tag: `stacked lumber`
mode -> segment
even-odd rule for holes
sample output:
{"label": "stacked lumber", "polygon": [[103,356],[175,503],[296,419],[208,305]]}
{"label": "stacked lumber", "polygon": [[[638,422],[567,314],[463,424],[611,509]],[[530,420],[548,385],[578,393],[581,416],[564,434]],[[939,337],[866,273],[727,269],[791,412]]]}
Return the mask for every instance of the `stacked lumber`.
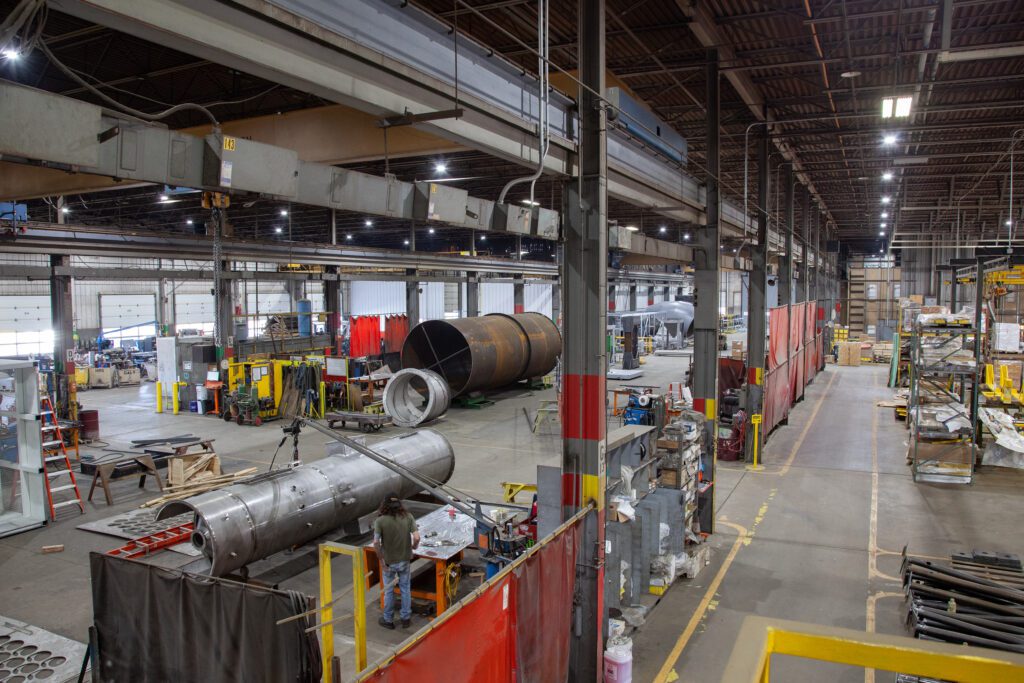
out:
{"label": "stacked lumber", "polygon": [[168,482],[170,486],[180,487],[186,484],[196,484],[209,478],[216,477],[222,474],[219,458],[215,453],[204,453],[178,456],[174,456],[168,460]]}
{"label": "stacked lumber", "polygon": [[163,495],[158,498],[143,503],[140,507],[147,508],[157,506],[175,500],[179,500],[220,488],[229,485],[256,473],[258,468],[251,467],[232,473],[205,477],[196,482],[182,484],[177,486],[166,486],[163,491]]}

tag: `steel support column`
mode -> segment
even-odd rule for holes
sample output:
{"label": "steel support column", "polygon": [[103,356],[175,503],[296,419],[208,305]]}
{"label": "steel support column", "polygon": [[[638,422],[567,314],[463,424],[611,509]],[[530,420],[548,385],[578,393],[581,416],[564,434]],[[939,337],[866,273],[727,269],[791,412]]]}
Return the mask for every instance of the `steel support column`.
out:
{"label": "steel support column", "polygon": [[[747,340],[749,373],[747,388],[747,416],[763,415],[763,395],[766,370],[767,302],[768,221],[769,173],[768,165],[769,153],[769,140],[767,127],[762,126],[758,142],[757,157],[758,170],[757,243],[751,249],[751,270],[749,274],[749,289],[748,336]],[[752,462],[755,445],[752,428],[748,426],[745,459]],[[762,452],[765,429],[758,429],[757,452]]]}
{"label": "steel support column", "polygon": [[607,286],[607,311],[616,311],[616,286],[613,284]]}
{"label": "steel support column", "polygon": [[648,286],[647,299],[647,306],[649,307],[654,304],[655,293],[656,287],[653,285]]}
{"label": "steel support column", "polygon": [[[53,333],[54,355],[54,385],[56,392],[56,410],[59,417],[66,419],[77,419],[77,411],[71,401],[73,394],[68,386],[74,382],[74,365],[72,357],[75,348],[72,285],[72,277],[53,274],[50,278],[50,292],[51,326]],[[54,255],[50,257],[50,267],[70,266],[70,256]]]}
{"label": "steel support column", "polygon": [[684,295],[684,288],[681,286],[677,287],[676,300],[680,301],[683,300]]}
{"label": "steel support column", "polygon": [[[707,54],[706,81],[707,112],[706,117],[707,221],[705,226],[695,231],[694,287],[695,311],[693,325],[694,329],[693,382],[694,409],[705,415],[705,453],[701,455],[705,480],[714,481],[714,470],[717,456],[718,360],[720,262],[719,187],[720,163],[720,113],[718,55],[717,50],[709,50]],[[713,520],[711,529],[701,529],[707,532],[713,531]],[[712,488],[711,505],[715,494]]]}
{"label": "steel support column", "polygon": [[807,190],[802,188],[801,192],[802,202],[802,229],[801,233],[802,241],[802,251],[800,293],[797,299],[802,302],[809,302],[810,282],[810,263],[811,241],[810,237],[811,219],[811,198],[810,194]]}
{"label": "steel support column", "polygon": [[[410,279],[405,282],[406,288],[406,313],[410,329],[420,323],[420,282],[414,279]],[[415,276],[418,272],[414,269],[406,269],[406,276]]]}
{"label": "steel support column", "polygon": [[788,305],[792,304],[793,260],[793,232],[795,208],[794,193],[794,182],[792,166],[788,164],[784,167],[783,176],[784,206],[783,245],[784,253],[779,255],[778,298],[778,305]]}
{"label": "steel support column", "polygon": [[958,304],[958,284],[957,280],[956,269],[954,268],[949,271],[950,275],[950,311],[954,313],[956,312]]}
{"label": "steel support column", "polygon": [[596,683],[601,680],[605,614],[604,600],[605,506],[606,471],[604,445],[606,426],[606,355],[605,351],[607,279],[607,170],[605,110],[599,96],[605,92],[605,0],[580,0],[578,40],[579,74],[582,85],[579,90],[579,178],[564,184],[564,307],[562,461],[563,511],[564,519],[589,503],[596,508],[583,518],[576,574],[573,627],[570,643],[569,680]]}
{"label": "steel support column", "polygon": [[480,315],[479,308],[479,280],[476,272],[466,272],[466,313],[467,317],[475,317]]}
{"label": "steel support column", "polygon": [[525,312],[525,283],[522,275],[515,275],[513,278],[513,301],[514,313],[517,314]]}
{"label": "steel support column", "polygon": [[633,311],[637,311],[638,301],[638,285],[635,281],[628,284],[628,310]]}
{"label": "steel support column", "polygon": [[[324,279],[323,284],[324,306],[327,317],[327,331],[332,351],[340,354],[340,349],[338,342],[340,337],[341,309],[341,299],[340,282],[335,279]],[[338,266],[328,266],[324,268],[326,273],[336,275],[338,271]]]}
{"label": "steel support column", "polygon": [[[985,304],[984,290],[985,270],[985,257],[978,257],[977,261],[975,281],[975,314],[974,325],[976,342],[974,345],[975,367],[980,370],[983,366],[982,355],[983,345],[977,342],[980,338],[980,333],[983,324]],[[980,388],[976,383],[971,389],[970,417],[975,440],[980,446],[982,438],[979,422]],[[981,463],[981,455],[979,451],[976,465]],[[898,352],[897,348],[894,352]]]}

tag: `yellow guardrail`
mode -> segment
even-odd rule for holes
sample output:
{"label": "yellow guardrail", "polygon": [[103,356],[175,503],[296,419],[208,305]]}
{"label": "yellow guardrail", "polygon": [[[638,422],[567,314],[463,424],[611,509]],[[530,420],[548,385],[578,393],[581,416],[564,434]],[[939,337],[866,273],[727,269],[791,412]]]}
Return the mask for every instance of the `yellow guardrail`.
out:
{"label": "yellow guardrail", "polygon": [[749,615],[744,621],[721,681],[731,683],[769,683],[772,655],[785,655],[834,663],[967,683],[987,683],[1024,680],[1024,656],[1005,652],[875,633]]}

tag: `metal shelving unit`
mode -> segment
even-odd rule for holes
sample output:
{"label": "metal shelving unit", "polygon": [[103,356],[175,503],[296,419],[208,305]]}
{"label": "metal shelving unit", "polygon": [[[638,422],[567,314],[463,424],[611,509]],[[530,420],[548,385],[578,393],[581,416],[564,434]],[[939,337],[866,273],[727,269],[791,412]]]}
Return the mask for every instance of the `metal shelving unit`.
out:
{"label": "metal shelving unit", "polygon": [[[969,398],[981,388],[979,370],[976,363],[969,367],[950,362],[953,355],[965,348],[967,339],[976,337],[976,328],[963,326],[936,326],[917,323],[914,328],[911,346],[911,388],[908,419],[911,434],[909,459],[915,481],[938,483],[972,483],[976,457],[977,403]],[[966,421],[968,425],[951,428],[954,421]]]}

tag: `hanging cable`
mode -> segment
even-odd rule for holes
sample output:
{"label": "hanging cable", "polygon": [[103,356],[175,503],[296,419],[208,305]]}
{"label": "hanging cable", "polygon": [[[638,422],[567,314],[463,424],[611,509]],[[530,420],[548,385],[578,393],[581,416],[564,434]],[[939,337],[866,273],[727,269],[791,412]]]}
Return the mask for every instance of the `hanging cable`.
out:
{"label": "hanging cable", "polygon": [[539,108],[538,117],[538,165],[534,173],[528,176],[512,179],[503,188],[497,201],[503,204],[509,190],[516,185],[528,182],[531,183],[530,199],[531,207],[534,200],[534,188],[536,181],[543,172],[546,155],[548,150],[547,135],[548,83],[547,36],[548,0],[538,0],[538,73],[539,97],[538,104]]}

